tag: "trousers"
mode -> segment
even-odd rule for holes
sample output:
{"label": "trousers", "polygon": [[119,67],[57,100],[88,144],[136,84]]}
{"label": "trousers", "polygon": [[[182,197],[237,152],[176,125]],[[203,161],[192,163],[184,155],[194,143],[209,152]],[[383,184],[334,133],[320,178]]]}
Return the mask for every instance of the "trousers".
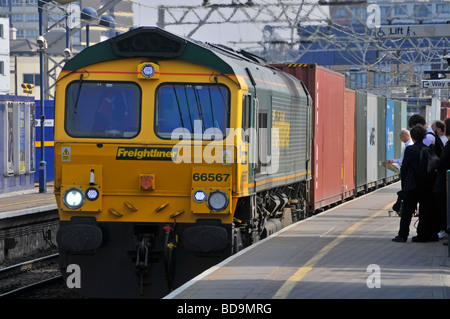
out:
{"label": "trousers", "polygon": [[407,239],[409,235],[411,219],[419,204],[419,221],[417,229],[417,236],[423,238],[428,238],[435,233],[435,226],[436,216],[434,216],[437,212],[433,209],[434,205],[433,195],[432,191],[414,189],[405,192],[404,194],[403,207],[398,235],[403,238]]}

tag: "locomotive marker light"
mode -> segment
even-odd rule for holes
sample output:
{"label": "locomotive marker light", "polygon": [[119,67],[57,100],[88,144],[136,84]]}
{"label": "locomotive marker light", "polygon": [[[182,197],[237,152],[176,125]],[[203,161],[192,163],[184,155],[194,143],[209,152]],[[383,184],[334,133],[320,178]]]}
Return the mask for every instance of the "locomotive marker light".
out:
{"label": "locomotive marker light", "polygon": [[155,73],[154,67],[150,64],[146,64],[142,67],[141,71],[142,75],[147,78],[152,77]]}
{"label": "locomotive marker light", "polygon": [[78,209],[84,205],[85,201],[85,196],[82,190],[76,187],[71,187],[64,192],[63,197],[63,201],[66,207],[73,210]]}
{"label": "locomotive marker light", "polygon": [[214,190],[209,193],[209,194],[207,198],[207,205],[210,210],[214,212],[220,212],[224,210],[228,207],[229,201],[228,194],[221,190]]}
{"label": "locomotive marker light", "polygon": [[158,65],[154,63],[145,62],[138,65],[138,78],[143,79],[159,79],[159,65]]}
{"label": "locomotive marker light", "polygon": [[193,195],[193,198],[195,202],[200,203],[204,202],[207,196],[204,190],[199,189],[195,191]]}
{"label": "locomotive marker light", "polygon": [[99,198],[99,192],[96,188],[92,187],[91,187],[86,190],[86,198],[91,201],[93,201]]}

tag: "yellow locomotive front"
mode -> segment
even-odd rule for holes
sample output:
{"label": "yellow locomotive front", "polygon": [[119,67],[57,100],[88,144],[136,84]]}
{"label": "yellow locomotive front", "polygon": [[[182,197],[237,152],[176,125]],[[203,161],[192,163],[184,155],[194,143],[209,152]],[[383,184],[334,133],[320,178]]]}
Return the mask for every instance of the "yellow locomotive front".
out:
{"label": "yellow locomotive front", "polygon": [[[191,42],[157,28],[139,28],[88,48],[67,62],[58,79],[55,103],[55,191],[61,223],[57,236],[62,274],[84,295],[96,297],[142,297],[159,298],[230,255],[277,230],[300,214],[307,198],[309,178],[310,101],[304,86],[294,78],[266,66],[247,53],[241,54],[222,47]],[[280,135],[269,132],[274,127]]]}
{"label": "yellow locomotive front", "polygon": [[237,200],[232,193],[236,192],[237,170],[234,159],[238,154],[235,143],[238,136],[227,139],[226,134],[231,122],[236,121],[236,112],[231,109],[242,101],[242,93],[235,79],[224,76],[211,68],[175,59],[147,59],[131,57],[88,64],[73,70],[63,70],[57,84],[55,139],[55,189],[61,221],[58,242],[61,252],[60,268],[68,277],[67,266],[75,264],[80,268],[80,291],[88,296],[113,297],[162,297],[172,289],[231,254],[233,210]]}

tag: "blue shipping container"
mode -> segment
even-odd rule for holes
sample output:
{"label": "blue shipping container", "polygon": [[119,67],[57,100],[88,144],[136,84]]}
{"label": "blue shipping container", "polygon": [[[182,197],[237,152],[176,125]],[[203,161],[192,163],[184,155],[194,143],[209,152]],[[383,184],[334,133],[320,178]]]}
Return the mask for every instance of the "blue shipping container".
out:
{"label": "blue shipping container", "polygon": [[[386,109],[386,159],[391,159],[395,158],[394,137],[395,128],[394,115],[394,101],[389,99],[387,100]],[[394,172],[390,170],[387,170],[387,176],[393,176]]]}

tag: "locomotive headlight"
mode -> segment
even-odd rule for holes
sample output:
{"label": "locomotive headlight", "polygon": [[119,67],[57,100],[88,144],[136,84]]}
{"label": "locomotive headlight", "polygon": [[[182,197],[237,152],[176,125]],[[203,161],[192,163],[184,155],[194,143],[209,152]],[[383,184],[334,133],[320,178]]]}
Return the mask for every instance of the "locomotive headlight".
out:
{"label": "locomotive headlight", "polygon": [[204,202],[207,196],[204,190],[198,189],[200,190],[196,190],[193,194],[193,198],[195,202],[200,203]]}
{"label": "locomotive headlight", "polygon": [[71,187],[64,192],[63,197],[63,202],[66,207],[70,209],[79,209],[84,204],[85,200],[85,196],[82,190],[76,187]]}
{"label": "locomotive headlight", "polygon": [[216,212],[220,212],[224,210],[225,210],[229,203],[229,199],[227,193],[221,190],[213,190],[208,194],[207,201],[207,205],[210,210]]}

